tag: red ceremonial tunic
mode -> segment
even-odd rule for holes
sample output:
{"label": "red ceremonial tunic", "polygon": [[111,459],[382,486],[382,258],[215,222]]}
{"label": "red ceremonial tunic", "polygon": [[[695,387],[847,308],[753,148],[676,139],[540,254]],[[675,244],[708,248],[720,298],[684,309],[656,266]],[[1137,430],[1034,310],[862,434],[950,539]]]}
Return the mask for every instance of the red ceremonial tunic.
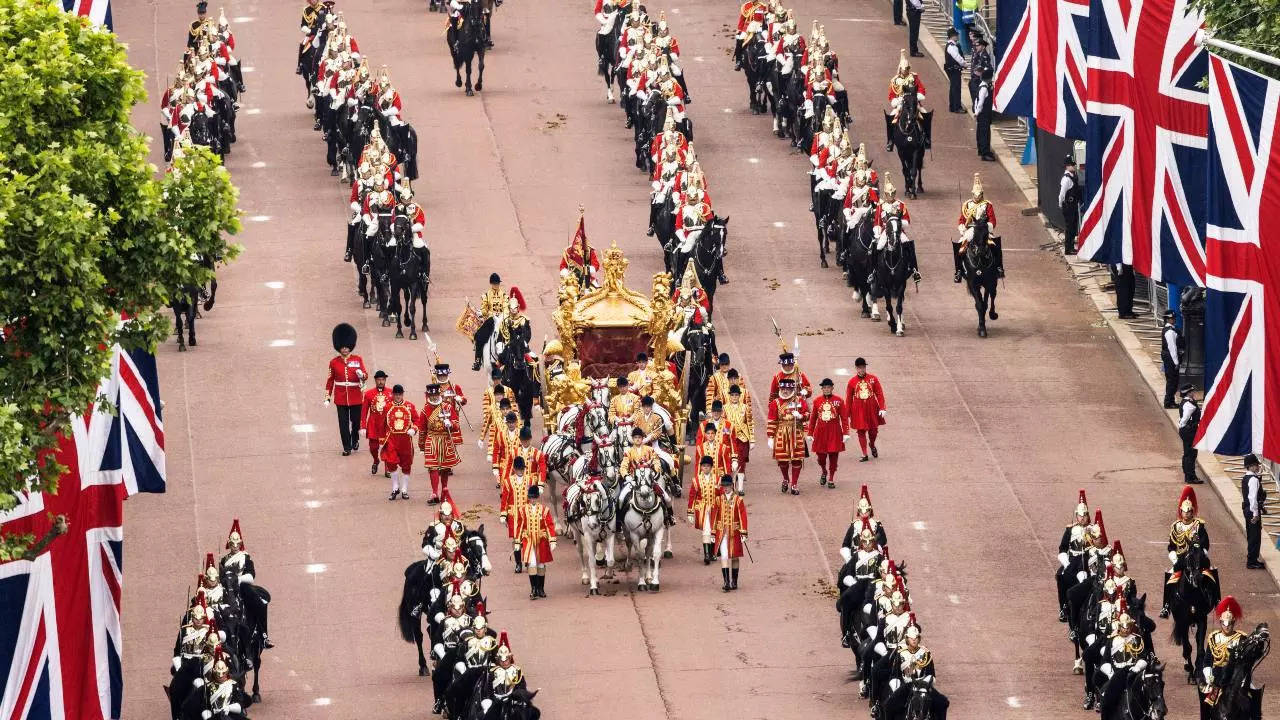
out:
{"label": "red ceremonial tunic", "polygon": [[696,439],[695,448],[694,466],[699,467],[703,456],[711,455],[713,462],[713,471],[717,478],[722,474],[733,472],[734,444],[732,436],[727,427],[722,429],[718,428],[714,433],[704,433],[703,427],[699,427],[698,435]]}
{"label": "red ceremonial tunic", "polygon": [[687,502],[687,513],[693,517],[693,524],[696,529],[701,530],[705,529],[719,487],[718,476],[714,471],[709,473],[696,473],[690,485]]}
{"label": "red ceremonial tunic", "polygon": [[418,430],[419,449],[423,451],[423,466],[429,469],[447,469],[455,467],[460,461],[457,453],[451,425],[456,427],[456,411],[450,403],[443,401],[434,405],[427,403],[419,417]]}
{"label": "red ceremonial tunic", "polygon": [[767,436],[774,440],[773,455],[774,459],[781,462],[799,461],[808,455],[804,440],[804,431],[809,412],[808,402],[802,397],[794,396],[787,401],[776,397],[769,405]]}
{"label": "red ceremonial tunic", "polygon": [[[804,373],[798,369],[789,374],[785,373],[781,370],[776,373],[771,381],[769,397],[769,402],[778,397],[778,384],[780,379],[787,378],[791,378],[796,380],[796,394],[807,397],[812,393],[810,381]],[[747,401],[744,395],[744,402]]]}
{"label": "red ceremonial tunic", "polygon": [[526,564],[536,563],[541,564],[549,563],[553,560],[551,544],[556,541],[556,533],[552,513],[543,505],[538,502],[527,505],[521,517],[518,536],[522,560]]}
{"label": "red ceremonial tunic", "polygon": [[387,471],[395,470],[396,466],[407,473],[411,468],[413,457],[413,444],[409,431],[417,426],[418,413],[412,404],[404,401],[397,405],[393,400],[385,409],[381,423],[386,430],[385,441],[381,455],[382,460],[387,463]]}
{"label": "red ceremonial tunic", "polygon": [[534,478],[536,483],[546,486],[547,465],[545,455],[539,447],[533,445],[525,446],[518,441],[509,449],[504,466],[501,471],[504,478],[512,475],[514,458],[523,457],[525,461],[526,474]]}
{"label": "red ceremonial tunic", "polygon": [[[381,440],[385,437],[386,427],[382,424],[383,416],[387,406],[391,404],[391,389],[383,387],[380,391],[377,387],[365,390],[362,407],[360,426],[364,429],[369,440]],[[382,402],[378,403],[380,397]]]}
{"label": "red ceremonial tunic", "polygon": [[829,397],[820,395],[814,400],[806,434],[813,438],[811,451],[815,453],[838,453],[845,451],[844,436],[850,432],[844,402],[837,396],[833,395]]}
{"label": "red ceremonial tunic", "polygon": [[326,395],[331,396],[335,404],[345,406],[362,405],[362,398],[361,384],[367,375],[362,359],[359,355],[349,354],[345,360],[340,356],[333,357],[329,363],[329,373],[326,383]]}
{"label": "red ceremonial tunic", "polygon": [[748,533],[748,520],[745,502],[731,488],[727,491],[723,490],[717,493],[712,507],[711,520],[714,546],[718,550],[722,541],[728,539],[728,550],[731,558],[740,558],[743,554],[742,534]]}
{"label": "red ceremonial tunic", "polygon": [[509,537],[516,538],[525,510],[529,507],[528,494],[530,474],[517,475],[513,473],[501,479],[500,512],[500,517],[507,525]]}
{"label": "red ceremonial tunic", "polygon": [[846,403],[850,428],[857,430],[868,430],[885,424],[884,418],[879,415],[879,411],[886,409],[884,395],[880,382],[876,376],[869,373],[862,377],[856,375],[849,380],[846,393]]}

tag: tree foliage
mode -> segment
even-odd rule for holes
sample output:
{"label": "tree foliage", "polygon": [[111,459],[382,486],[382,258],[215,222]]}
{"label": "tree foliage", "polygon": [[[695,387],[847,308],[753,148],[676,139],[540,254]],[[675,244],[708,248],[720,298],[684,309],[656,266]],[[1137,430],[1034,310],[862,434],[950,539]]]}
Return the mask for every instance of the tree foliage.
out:
{"label": "tree foliage", "polygon": [[[207,283],[211,272],[196,261],[198,254],[230,260],[238,248],[228,245],[221,234],[238,232],[235,189],[215,156],[201,149],[189,150],[176,169],[161,178],[147,160],[147,140],[130,125],[130,109],[145,98],[142,72],[129,67],[124,46],[109,32],[99,30],[49,0],[0,0],[0,327],[4,328],[0,351],[0,511],[13,507],[16,492],[26,489],[55,491],[59,468],[44,461],[71,413],[82,412],[94,403],[99,383],[109,370],[112,346],[117,342],[127,348],[152,347],[169,334],[169,318],[161,313],[177,288]],[[23,538],[0,538],[0,556],[13,551]],[[120,324],[122,311],[133,319]]]}
{"label": "tree foliage", "polygon": [[[1215,38],[1275,57],[1280,57],[1280,0],[1192,0],[1192,6],[1205,12],[1205,25]],[[1214,52],[1225,55],[1232,61],[1274,78],[1280,78],[1280,67],[1258,61],[1228,51],[1212,48]]]}

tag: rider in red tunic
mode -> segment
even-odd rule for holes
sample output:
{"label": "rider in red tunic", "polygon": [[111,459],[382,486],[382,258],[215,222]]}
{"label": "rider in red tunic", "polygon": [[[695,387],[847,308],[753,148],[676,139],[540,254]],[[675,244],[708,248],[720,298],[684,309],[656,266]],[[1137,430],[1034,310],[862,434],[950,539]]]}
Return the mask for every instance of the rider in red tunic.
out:
{"label": "rider in red tunic", "polygon": [[845,450],[845,443],[849,434],[849,426],[846,409],[842,400],[833,394],[834,382],[829,378],[825,378],[820,382],[821,394],[814,400],[807,430],[811,451],[816,454],[821,471],[820,484],[834,489],[839,454]]}
{"label": "rider in red tunic", "polygon": [[413,448],[412,437],[417,434],[418,414],[413,404],[404,400],[404,387],[398,384],[392,388],[392,399],[385,409],[381,423],[386,429],[386,435],[381,454],[386,470],[391,476],[392,488],[389,500],[393,500],[402,495],[405,500],[409,498],[409,479],[413,458]]}
{"label": "rider in red tunic", "polygon": [[855,360],[856,375],[848,382],[846,393],[846,404],[848,411],[849,427],[857,431],[858,439],[863,454],[860,461],[864,462],[868,461],[868,440],[871,455],[877,457],[876,440],[879,426],[885,424],[886,405],[883,389],[877,377],[866,372],[866,360],[860,357]]}
{"label": "rider in red tunic", "polygon": [[382,416],[391,399],[391,391],[386,386],[387,373],[379,369],[374,375],[375,387],[364,392],[360,422],[361,432],[368,440],[370,453],[373,460],[371,474],[377,474],[380,458],[379,452],[386,435],[386,428],[382,424]]}
{"label": "rider in red tunic", "polygon": [[797,393],[795,380],[784,378],[778,381],[778,397],[772,400],[769,405],[767,434],[771,450],[782,475],[781,492],[786,493],[789,489],[792,495],[799,495],[798,480],[803,462],[808,453],[804,437],[805,426],[808,419],[809,409],[807,401]]}

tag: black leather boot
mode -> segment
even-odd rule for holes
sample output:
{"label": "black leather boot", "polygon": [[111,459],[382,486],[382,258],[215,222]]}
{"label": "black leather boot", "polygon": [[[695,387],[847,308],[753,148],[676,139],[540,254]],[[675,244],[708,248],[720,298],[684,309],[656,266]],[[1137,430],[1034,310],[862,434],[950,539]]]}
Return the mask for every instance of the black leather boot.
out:
{"label": "black leather boot", "polygon": [[734,590],[738,589],[738,578],[739,568],[731,568],[731,589]]}
{"label": "black leather boot", "polygon": [[731,589],[729,571],[726,567],[721,569],[723,581],[723,592],[729,592]]}

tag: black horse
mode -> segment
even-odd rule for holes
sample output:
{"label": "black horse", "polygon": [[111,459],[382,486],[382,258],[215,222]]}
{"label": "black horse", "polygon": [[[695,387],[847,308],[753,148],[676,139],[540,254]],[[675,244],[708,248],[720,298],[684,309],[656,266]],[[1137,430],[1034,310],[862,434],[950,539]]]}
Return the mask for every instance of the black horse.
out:
{"label": "black horse", "polygon": [[467,96],[473,96],[471,75],[473,59],[478,61],[478,74],[474,87],[475,91],[482,91],[484,66],[484,57],[486,50],[486,34],[481,4],[477,2],[467,2],[464,7],[459,18],[451,21],[446,36],[455,71],[455,87],[465,87],[460,70],[465,63],[466,69],[465,91]]}
{"label": "black horse", "polygon": [[533,367],[527,359],[529,354],[530,332],[529,324],[525,321],[518,330],[509,331],[498,360],[501,369],[502,383],[514,394],[523,427],[527,427],[531,421],[533,401],[541,391]]}
{"label": "black horse", "polygon": [[919,281],[914,243],[901,241],[901,219],[891,215],[885,222],[880,242],[884,244],[878,252],[872,294],[872,302],[876,303],[880,297],[885,299],[888,330],[898,336],[904,335],[903,304],[908,277]]}
{"label": "black horse", "polygon": [[[429,615],[431,604],[431,591],[440,589],[438,574],[433,572],[434,564],[426,559],[411,563],[405,570],[402,596],[397,609],[397,625],[402,639],[407,643],[415,643],[418,655],[418,676],[428,676],[430,671],[423,649],[424,634],[422,624],[422,618]],[[476,529],[464,531],[459,547],[468,561],[469,577],[477,583],[487,573],[483,568],[483,560],[487,552],[487,541],[483,525]],[[441,665],[441,670],[447,673],[451,668],[446,669]]]}
{"label": "black horse", "polygon": [[233,568],[225,567],[219,576],[228,604],[235,619],[229,622],[223,622],[224,618],[219,616],[219,627],[228,633],[227,644],[231,651],[237,668],[236,678],[242,687],[248,688],[248,674],[251,669],[253,674],[251,693],[252,702],[261,702],[259,679],[262,655],[266,647],[266,628],[267,610],[271,597],[267,590],[251,582],[240,582],[240,574]]}
{"label": "black horse", "polygon": [[876,265],[876,252],[873,231],[872,212],[868,209],[855,223],[852,227],[846,227],[839,243],[837,252],[838,264],[842,268],[847,286],[853,288],[853,300],[861,305],[861,318],[871,318],[872,287],[873,275]]}
{"label": "black horse", "polygon": [[430,268],[430,253],[428,248],[413,248],[413,237],[408,218],[398,215],[395,225],[394,234],[397,243],[391,256],[390,276],[391,298],[390,311],[395,317],[397,339],[404,337],[403,326],[408,325],[411,340],[417,340],[417,331],[415,321],[415,304],[420,302],[422,306],[422,330],[427,332],[427,297]]}
{"label": "black horse", "polygon": [[[626,19],[626,13],[619,10],[615,13],[614,23],[609,32],[604,34],[597,33],[595,37],[597,56],[597,71],[603,80],[607,93],[606,100],[610,103],[616,102],[613,90],[613,81],[618,61],[618,47],[620,34]],[[625,83],[620,89],[625,93]]]}
{"label": "black horse", "polygon": [[713,371],[712,360],[717,354],[714,328],[708,323],[700,323],[695,325],[691,324],[681,335],[680,340],[687,352],[689,367],[685,367],[686,354],[682,353],[677,356],[677,366],[680,378],[684,378],[684,373],[690,372],[687,382],[689,410],[687,426],[683,431],[687,442],[693,442],[698,425],[706,412],[706,386]]}
{"label": "black horse", "polygon": [[684,247],[678,245],[671,247],[669,267],[674,278],[681,278],[690,262],[693,264],[699,283],[713,300],[718,285],[726,281],[723,271],[723,259],[727,251],[728,232],[727,227],[730,218],[713,215],[693,242]]}
{"label": "black horse", "polygon": [[919,112],[917,96],[914,90],[908,89],[902,94],[896,122],[889,114],[885,115],[891,146],[896,147],[901,165],[905,186],[904,191],[909,198],[915,198],[918,192],[924,192],[923,181],[924,151],[931,146],[931,132],[932,112]]}
{"label": "black horse", "polygon": [[749,91],[749,106],[753,114],[761,114],[769,111],[771,98],[767,87],[771,74],[770,63],[765,54],[765,41],[763,33],[757,32],[752,37],[742,48],[742,65]]}
{"label": "black horse", "polygon": [[988,222],[984,219],[975,219],[972,229],[973,233],[962,256],[962,267],[969,294],[972,298],[978,315],[978,337],[987,338],[986,319],[997,320],[998,316],[995,303],[1002,264],[1000,257],[1000,238],[990,236]]}
{"label": "black horse", "polygon": [[[1180,573],[1169,594],[1169,609],[1173,622],[1171,642],[1182,647],[1186,677],[1189,684],[1196,682],[1194,669],[1201,666],[1204,658],[1204,645],[1209,623],[1209,616],[1220,600],[1220,587],[1214,570],[1210,567],[1208,555],[1199,544],[1192,542],[1180,560]],[[1195,626],[1195,663],[1191,660],[1192,648],[1188,633]]]}
{"label": "black horse", "polygon": [[1135,677],[1129,679],[1123,694],[1116,705],[1102,712],[1101,720],[1162,720],[1168,715],[1164,695],[1164,665],[1153,657],[1150,664]]}
{"label": "black horse", "polygon": [[[189,346],[193,347],[197,345],[195,329],[195,324],[198,312],[200,289],[192,285],[188,285],[181,288],[170,300],[170,307],[174,313],[175,319],[175,331],[180,352],[186,351]],[[184,329],[187,336],[184,341]]]}
{"label": "black horse", "polygon": [[1203,690],[1200,694],[1201,720],[1257,720],[1262,717],[1263,688],[1254,689],[1252,680],[1255,669],[1270,652],[1269,628],[1266,623],[1261,623],[1249,634],[1239,640],[1235,647],[1231,650],[1227,666],[1221,670],[1215,670],[1215,683],[1219,689],[1217,701],[1212,705],[1206,704]]}

